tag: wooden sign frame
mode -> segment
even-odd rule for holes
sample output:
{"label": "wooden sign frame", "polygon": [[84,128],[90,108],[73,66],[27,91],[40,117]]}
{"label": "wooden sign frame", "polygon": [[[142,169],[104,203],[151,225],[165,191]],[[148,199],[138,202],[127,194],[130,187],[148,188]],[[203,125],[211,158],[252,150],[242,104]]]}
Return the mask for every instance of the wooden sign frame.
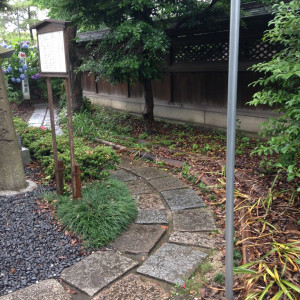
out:
{"label": "wooden sign frame", "polygon": [[[43,77],[68,77],[70,68],[69,59],[69,52],[67,38],[67,26],[71,22],[65,21],[47,19],[30,28],[37,30],[37,35],[39,55],[40,72]],[[57,63],[57,59],[59,60]]]}
{"label": "wooden sign frame", "polygon": [[68,128],[69,134],[70,155],[71,163],[72,189],[74,199],[81,198],[81,193],[80,170],[79,166],[75,164],[74,145],[73,136],[72,113],[71,93],[70,72],[69,52],[68,45],[68,37],[67,26],[72,22],[47,19],[30,28],[37,30],[40,70],[40,74],[47,79],[47,87],[49,104],[52,138],[55,169],[56,186],[57,194],[63,194],[63,188],[62,171],[64,168],[58,160],[56,136],[55,130],[54,113],[53,100],[51,84],[51,77],[56,77],[65,78],[65,84],[67,99]]}

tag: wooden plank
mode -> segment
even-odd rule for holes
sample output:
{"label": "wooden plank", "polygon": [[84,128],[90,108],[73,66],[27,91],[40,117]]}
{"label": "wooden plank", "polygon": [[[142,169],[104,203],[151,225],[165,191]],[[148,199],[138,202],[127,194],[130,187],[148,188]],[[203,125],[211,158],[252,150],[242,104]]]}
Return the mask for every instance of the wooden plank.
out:
{"label": "wooden plank", "polygon": [[128,92],[127,82],[120,84],[112,85],[107,81],[103,79],[99,79],[97,83],[98,94],[103,95],[105,95],[114,96],[127,98]]}

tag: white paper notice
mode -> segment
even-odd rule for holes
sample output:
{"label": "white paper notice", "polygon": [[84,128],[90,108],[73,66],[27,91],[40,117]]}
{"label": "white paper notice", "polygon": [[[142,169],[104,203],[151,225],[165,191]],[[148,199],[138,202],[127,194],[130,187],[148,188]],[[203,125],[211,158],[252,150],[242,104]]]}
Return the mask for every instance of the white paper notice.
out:
{"label": "white paper notice", "polygon": [[44,33],[38,35],[38,43],[40,58],[41,73],[66,73],[66,66],[65,53],[64,40],[63,31],[53,31],[55,32]]}

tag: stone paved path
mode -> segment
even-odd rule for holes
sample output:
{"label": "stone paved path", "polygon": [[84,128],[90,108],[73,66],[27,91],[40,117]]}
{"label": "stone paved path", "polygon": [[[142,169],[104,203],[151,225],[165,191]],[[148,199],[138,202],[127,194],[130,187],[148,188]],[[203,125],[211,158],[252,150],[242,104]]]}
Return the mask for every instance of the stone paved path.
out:
{"label": "stone paved path", "polygon": [[[111,243],[112,249],[105,251],[97,251],[74,265],[62,271],[60,282],[64,282],[64,286],[68,285],[77,293],[68,293],[57,280],[47,280],[5,296],[0,297],[0,300],[11,300],[24,299],[29,300],[44,299],[103,300],[119,300],[151,299],[156,300],[167,299],[169,295],[170,284],[183,284],[207,255],[209,249],[214,248],[214,241],[208,234],[216,230],[216,226],[210,211],[199,196],[184,183],[177,178],[157,168],[149,167],[141,161],[132,161],[123,157],[120,169],[111,174],[125,183],[131,191],[138,208],[138,217],[125,233]],[[38,111],[36,115],[45,116],[45,107],[44,112]],[[44,117],[42,124],[46,125]]]}
{"label": "stone paved path", "polygon": [[[35,104],[35,110],[28,122],[28,125],[32,127],[39,127],[44,126],[47,128],[51,128],[50,117],[50,112],[48,106],[48,104]],[[62,133],[62,131],[58,124],[58,117],[56,109],[54,109],[54,113],[55,129],[57,135],[63,134]]]}

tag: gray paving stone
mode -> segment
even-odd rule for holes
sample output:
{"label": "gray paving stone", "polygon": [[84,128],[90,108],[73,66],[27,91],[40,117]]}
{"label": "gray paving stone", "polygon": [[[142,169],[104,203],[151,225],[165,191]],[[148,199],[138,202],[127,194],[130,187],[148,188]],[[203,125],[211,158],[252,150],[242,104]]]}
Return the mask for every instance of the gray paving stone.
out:
{"label": "gray paving stone", "polygon": [[61,284],[57,281],[53,279],[49,279],[30,286],[26,288],[22,289],[10,294],[0,297],[1,300],[71,300],[71,296],[66,292]]}
{"label": "gray paving stone", "polygon": [[127,186],[130,190],[132,194],[136,195],[138,194],[151,193],[155,193],[155,190],[149,185],[148,185],[146,181],[142,179],[137,179],[139,180],[133,181],[125,182]]}
{"label": "gray paving stone", "polygon": [[128,230],[115,240],[111,245],[121,251],[126,253],[137,254],[148,254],[160,239],[165,232],[165,229],[161,228],[161,226],[157,225],[151,225],[131,224]]}
{"label": "gray paving stone", "polygon": [[134,195],[134,198],[136,202],[138,209],[146,210],[150,209],[164,209],[165,207],[163,203],[163,201],[160,195],[158,194],[140,194],[138,195]]}
{"label": "gray paving stone", "polygon": [[173,232],[169,238],[169,242],[180,244],[195,246],[212,249],[213,247],[214,249],[215,242],[214,244],[214,239],[208,236],[207,234],[198,232]]}
{"label": "gray paving stone", "polygon": [[120,164],[120,167],[128,170],[131,170],[137,167],[147,166],[144,162],[140,160],[135,160],[137,159],[133,160],[125,157],[123,157]]}
{"label": "gray paving stone", "polygon": [[48,103],[38,103],[33,105],[35,106],[33,107],[38,108],[42,108],[47,109],[48,107]]}
{"label": "gray paving stone", "polygon": [[171,176],[167,177],[152,179],[149,181],[152,186],[154,187],[160,192],[168,190],[172,190],[177,189],[184,188],[188,187],[185,183],[174,176]]}
{"label": "gray paving stone", "polygon": [[149,281],[142,277],[134,274],[131,274],[118,281],[95,297],[91,300],[135,300],[142,299],[161,300],[168,299],[169,295],[170,294],[157,284]]}
{"label": "gray paving stone", "polygon": [[144,264],[137,269],[138,273],[159,279],[171,283],[176,284],[182,284],[189,278],[196,268],[207,255],[199,250],[187,246],[165,243],[160,247],[156,253],[151,256]]}
{"label": "gray paving stone", "polygon": [[105,251],[101,252],[96,252],[74,265],[64,270],[61,275],[61,278],[69,284],[75,287],[91,296],[95,295],[99,291],[111,283],[136,266],[138,263],[128,258],[111,251]]}
{"label": "gray paving stone", "polygon": [[[36,109],[29,120],[28,123],[29,126],[33,126],[34,125],[41,126],[44,120],[45,114],[46,111],[43,109]],[[38,125],[36,124],[40,124]]]}
{"label": "gray paving stone", "polygon": [[119,169],[111,173],[112,177],[114,177],[121,181],[125,182],[129,181],[133,181],[137,180],[138,177],[131,172],[128,171],[123,169]]}
{"label": "gray paving stone", "polygon": [[165,210],[155,209],[151,210],[138,210],[138,216],[136,220],[135,221],[136,224],[168,224],[168,221]]}
{"label": "gray paving stone", "polygon": [[167,172],[163,171],[163,170],[152,167],[136,167],[132,169],[132,173],[133,172],[147,180],[151,179],[164,177],[169,176]]}
{"label": "gray paving stone", "polygon": [[208,208],[200,208],[198,209],[192,209],[188,210],[174,211],[172,215],[173,217],[173,225],[174,231],[186,231],[190,232],[201,231],[215,231],[216,227],[212,216]]}
{"label": "gray paving stone", "polygon": [[178,189],[176,190],[165,191],[161,192],[161,193],[172,211],[193,208],[197,208],[205,206],[205,204],[201,198],[191,189]]}

